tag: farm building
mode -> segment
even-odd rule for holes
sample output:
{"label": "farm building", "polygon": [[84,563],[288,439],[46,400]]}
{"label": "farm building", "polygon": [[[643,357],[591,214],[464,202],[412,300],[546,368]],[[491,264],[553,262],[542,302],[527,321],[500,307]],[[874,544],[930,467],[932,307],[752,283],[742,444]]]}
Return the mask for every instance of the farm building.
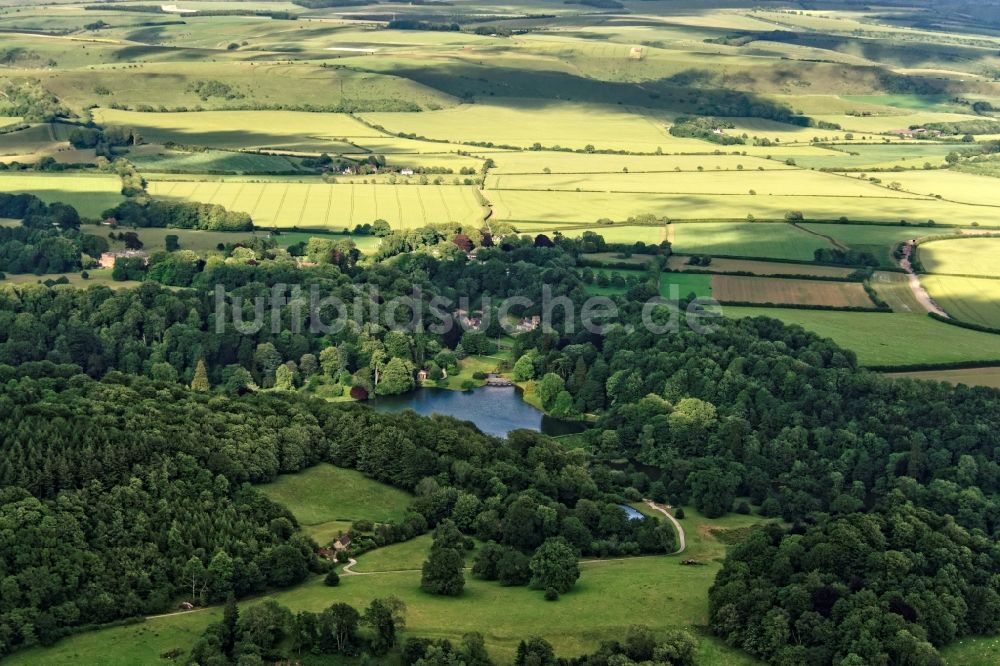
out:
{"label": "farm building", "polygon": [[643,57],[643,50],[641,46],[633,46],[630,50],[629,55],[629,59],[634,60],[641,60]]}
{"label": "farm building", "polygon": [[102,253],[99,259],[99,266],[102,268],[113,268],[117,259],[122,258],[143,258],[148,264],[148,252],[137,250],[125,250],[127,251],[109,252]]}

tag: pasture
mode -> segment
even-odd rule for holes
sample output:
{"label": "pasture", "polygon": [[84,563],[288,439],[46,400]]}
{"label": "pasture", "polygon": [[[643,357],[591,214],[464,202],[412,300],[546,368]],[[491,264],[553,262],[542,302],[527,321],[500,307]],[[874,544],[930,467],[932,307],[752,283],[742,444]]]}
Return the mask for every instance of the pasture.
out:
{"label": "pasture", "polygon": [[12,172],[0,172],[0,191],[4,192],[33,194],[47,203],[60,202],[74,206],[83,217],[97,219],[103,211],[113,207],[122,201],[120,179],[115,175],[99,173],[74,173]]}
{"label": "pasture", "polygon": [[789,305],[809,305],[842,308],[874,308],[874,305],[861,284],[856,282],[816,281],[786,278],[751,277],[727,275],[713,275],[712,280],[712,292],[716,300],[721,302],[774,304]]}
{"label": "pasture", "polygon": [[842,347],[856,353],[860,366],[904,366],[922,364],[939,364],[1000,360],[1000,335],[975,331],[933,320],[925,314],[911,313],[872,313],[726,306],[723,310],[725,316],[735,318],[762,316],[777,319],[789,324],[802,326],[806,330],[831,339]]}
{"label": "pasture", "polygon": [[994,279],[931,274],[921,276],[921,283],[935,302],[951,316],[958,320],[1000,329],[1000,279]]}
{"label": "pasture", "polygon": [[409,494],[395,488],[373,481],[358,471],[345,469],[323,463],[294,474],[280,476],[271,483],[259,485],[258,489],[271,499],[289,509],[301,525],[314,526],[334,521],[351,521],[365,519],[377,522],[387,522],[402,519],[412,499]]}
{"label": "pasture", "polygon": [[263,181],[207,180],[150,180],[148,187],[150,194],[158,198],[219,204],[231,210],[248,212],[256,226],[342,229],[384,218],[394,229],[413,228],[441,222],[480,223],[485,213],[477,200],[475,187],[446,185],[328,184],[316,179],[311,182],[271,179]]}
{"label": "pasture", "polygon": [[1000,276],[1000,238],[962,238],[958,239],[933,241],[920,244],[917,251],[919,260],[925,272],[956,275],[985,276]]}
{"label": "pasture", "polygon": [[[540,635],[552,642],[559,655],[572,656],[595,649],[601,641],[619,638],[638,617],[656,630],[686,629],[697,635],[699,663],[721,663],[748,666],[756,662],[697,629],[707,623],[707,589],[712,583],[726,548],[717,531],[751,525],[759,521],[758,517],[733,514],[717,520],[704,519],[693,507],[685,507],[688,554],[704,562],[705,566],[681,566],[679,556],[654,556],[581,562],[581,577],[575,588],[556,603],[546,602],[540,592],[522,587],[502,587],[498,583],[479,580],[466,573],[466,587],[460,598],[436,597],[419,590],[420,568],[430,544],[426,536],[359,556],[357,570],[368,575],[342,576],[340,586],[329,589],[318,576],[299,586],[266,595],[293,610],[320,611],[335,602],[345,602],[362,609],[374,598],[396,595],[407,605],[407,627],[403,637],[412,635],[459,640],[466,631],[484,631],[487,647],[500,663],[512,663],[518,642],[526,636]],[[156,617],[137,624],[102,629],[69,637],[50,648],[21,651],[8,658],[12,665],[36,663],[41,658],[55,666],[99,662],[119,666],[172,663],[161,655],[174,648],[191,646],[206,625],[221,618],[221,606],[193,612]]]}

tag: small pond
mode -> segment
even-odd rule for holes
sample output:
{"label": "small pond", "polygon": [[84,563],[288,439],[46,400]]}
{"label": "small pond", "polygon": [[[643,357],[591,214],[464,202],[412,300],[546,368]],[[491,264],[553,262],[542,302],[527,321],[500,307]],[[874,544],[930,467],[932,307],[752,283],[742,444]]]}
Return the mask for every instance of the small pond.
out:
{"label": "small pond", "polygon": [[634,508],[628,505],[620,504],[619,507],[624,511],[627,516],[629,520],[642,520],[646,518],[641,512]]}
{"label": "small pond", "polygon": [[582,432],[586,427],[584,423],[551,418],[522,400],[522,391],[516,387],[482,387],[468,391],[461,391],[433,388],[421,388],[403,395],[379,397],[368,402],[376,410],[386,412],[398,412],[411,409],[421,415],[440,414],[472,422],[485,433],[503,438],[511,431],[517,429],[529,429],[553,436]]}

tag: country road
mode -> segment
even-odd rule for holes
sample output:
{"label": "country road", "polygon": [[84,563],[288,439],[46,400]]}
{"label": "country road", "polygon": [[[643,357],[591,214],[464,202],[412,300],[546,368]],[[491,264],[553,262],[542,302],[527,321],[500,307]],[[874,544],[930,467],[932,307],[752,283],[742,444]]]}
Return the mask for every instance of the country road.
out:
{"label": "country road", "polygon": [[679,541],[679,548],[672,554],[680,554],[685,550],[686,546],[685,533],[683,528],[679,522],[668,510],[668,506],[659,505],[651,500],[645,500],[646,504],[651,508],[662,513],[664,515],[671,521],[677,530]]}
{"label": "country road", "polygon": [[915,245],[914,241],[905,241],[902,247],[902,256],[899,261],[899,266],[907,272],[910,287],[917,301],[930,313],[933,313],[949,319],[949,315],[935,303],[921,283],[919,277],[912,267],[911,258]]}

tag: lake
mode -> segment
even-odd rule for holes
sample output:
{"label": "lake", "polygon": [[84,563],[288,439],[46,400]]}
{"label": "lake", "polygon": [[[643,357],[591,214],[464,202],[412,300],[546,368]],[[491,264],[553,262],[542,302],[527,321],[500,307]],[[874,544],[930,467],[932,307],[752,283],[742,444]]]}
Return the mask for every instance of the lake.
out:
{"label": "lake", "polygon": [[472,422],[485,433],[503,438],[511,431],[517,429],[529,429],[553,436],[582,432],[586,427],[583,423],[552,418],[522,400],[522,391],[516,387],[482,387],[468,391],[461,391],[433,388],[419,388],[409,393],[395,396],[382,396],[368,402],[375,410],[386,412],[399,412],[410,409],[422,415],[440,414]]}

